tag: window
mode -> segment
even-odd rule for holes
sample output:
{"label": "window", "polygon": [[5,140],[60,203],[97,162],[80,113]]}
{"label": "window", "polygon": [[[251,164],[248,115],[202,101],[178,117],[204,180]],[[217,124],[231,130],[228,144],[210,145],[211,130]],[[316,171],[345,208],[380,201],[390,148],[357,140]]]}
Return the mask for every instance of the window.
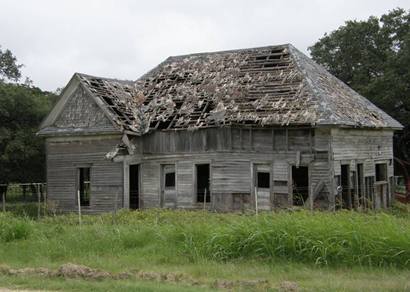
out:
{"label": "window", "polygon": [[169,172],[165,174],[165,188],[175,188],[175,172]]}
{"label": "window", "polygon": [[90,206],[90,195],[91,191],[90,172],[90,168],[88,167],[83,167],[78,169],[79,176],[78,185],[78,189],[80,197],[80,205],[83,206]]}
{"label": "window", "polygon": [[268,172],[257,172],[257,187],[260,188],[270,188],[270,173]]}
{"label": "window", "polygon": [[383,164],[377,164],[375,165],[376,169],[375,168],[376,174],[376,181],[387,181],[387,164],[385,163],[381,163]]}

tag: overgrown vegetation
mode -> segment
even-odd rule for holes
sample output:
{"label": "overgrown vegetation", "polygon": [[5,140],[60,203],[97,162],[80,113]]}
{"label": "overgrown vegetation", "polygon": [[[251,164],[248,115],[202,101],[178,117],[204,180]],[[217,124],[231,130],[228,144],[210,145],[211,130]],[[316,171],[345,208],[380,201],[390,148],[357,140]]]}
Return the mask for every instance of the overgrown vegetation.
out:
{"label": "overgrown vegetation", "polygon": [[25,260],[39,260],[52,261],[56,259],[63,261],[70,261],[74,258],[109,256],[126,257],[135,252],[148,257],[160,258],[165,261],[173,261],[184,260],[192,262],[206,260],[221,262],[232,260],[260,260],[266,262],[280,260],[326,266],[356,266],[410,268],[410,222],[408,217],[401,218],[384,213],[372,214],[362,214],[351,212],[321,213],[301,211],[290,213],[283,212],[255,215],[216,214],[188,211],[177,211],[151,210],[150,211],[120,212],[115,218],[110,214],[98,216],[83,216],[83,226],[78,226],[78,218],[74,215],[49,217],[36,222],[7,214],[1,216],[0,237],[3,242],[14,242],[1,257],[9,257],[11,249],[24,249],[31,252]]}

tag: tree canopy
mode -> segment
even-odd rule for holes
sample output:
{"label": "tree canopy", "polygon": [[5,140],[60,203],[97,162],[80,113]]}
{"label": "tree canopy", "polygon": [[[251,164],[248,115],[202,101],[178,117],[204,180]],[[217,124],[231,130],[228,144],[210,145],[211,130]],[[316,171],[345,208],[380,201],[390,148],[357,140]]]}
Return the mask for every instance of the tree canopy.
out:
{"label": "tree canopy", "polygon": [[323,66],[333,74],[385,111],[404,125],[405,129],[400,135],[396,142],[396,155],[410,162],[410,12],[403,9],[397,8],[379,17],[372,16],[364,21],[348,21],[342,26],[329,34],[325,34],[319,41],[309,48],[312,58]]}
{"label": "tree canopy", "polygon": [[0,183],[19,182],[37,182],[45,180],[45,165],[44,142],[42,138],[35,135],[42,120],[49,111],[56,98],[54,94],[42,91],[38,88],[32,87],[26,84],[10,83],[5,81],[11,81],[18,82],[21,77],[20,69],[21,65],[17,64],[17,60],[9,50],[3,51],[0,50]]}
{"label": "tree canopy", "polygon": [[20,69],[22,65],[17,63],[17,58],[13,55],[11,51],[7,49],[3,51],[0,45],[0,81],[9,80],[14,81],[18,81],[21,77],[21,73]]}

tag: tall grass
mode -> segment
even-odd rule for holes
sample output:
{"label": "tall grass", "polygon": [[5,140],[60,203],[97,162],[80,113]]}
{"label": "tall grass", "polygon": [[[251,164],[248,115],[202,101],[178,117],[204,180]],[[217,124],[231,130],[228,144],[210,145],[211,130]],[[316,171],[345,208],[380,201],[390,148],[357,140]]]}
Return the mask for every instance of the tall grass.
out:
{"label": "tall grass", "polygon": [[224,261],[250,259],[273,262],[280,260],[334,266],[390,266],[400,268],[410,268],[410,219],[389,214],[363,214],[352,212],[327,213],[302,211],[296,212],[265,213],[259,215],[217,214],[189,211],[147,210],[149,211],[119,212],[114,222],[111,214],[95,216],[84,216],[82,227],[78,226],[78,218],[74,215],[68,215],[45,218],[39,221],[15,217],[9,214],[0,216],[0,240],[7,244],[7,252],[0,251],[0,261],[12,261],[14,257],[26,261],[70,261],[87,258],[91,261],[103,261],[113,257],[130,261],[141,259],[175,263],[179,261],[198,262],[202,260]]}

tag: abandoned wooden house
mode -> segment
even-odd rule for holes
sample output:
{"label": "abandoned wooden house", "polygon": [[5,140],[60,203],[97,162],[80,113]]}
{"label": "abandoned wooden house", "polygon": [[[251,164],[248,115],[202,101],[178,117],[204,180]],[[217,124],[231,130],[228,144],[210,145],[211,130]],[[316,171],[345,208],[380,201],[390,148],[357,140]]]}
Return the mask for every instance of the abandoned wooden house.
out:
{"label": "abandoned wooden house", "polygon": [[170,57],[136,81],[126,81],[97,77],[76,73],[62,92],[61,98],[42,125],[39,134],[46,137],[48,198],[56,203],[61,211],[76,211],[78,201],[84,212],[101,212],[121,208],[133,209],[158,207],[219,210],[223,211],[251,209],[268,210],[295,205],[324,209],[345,208],[374,208],[389,207],[392,197],[393,173],[393,132],[402,128],[399,123],[299,51],[290,44],[265,47]]}

